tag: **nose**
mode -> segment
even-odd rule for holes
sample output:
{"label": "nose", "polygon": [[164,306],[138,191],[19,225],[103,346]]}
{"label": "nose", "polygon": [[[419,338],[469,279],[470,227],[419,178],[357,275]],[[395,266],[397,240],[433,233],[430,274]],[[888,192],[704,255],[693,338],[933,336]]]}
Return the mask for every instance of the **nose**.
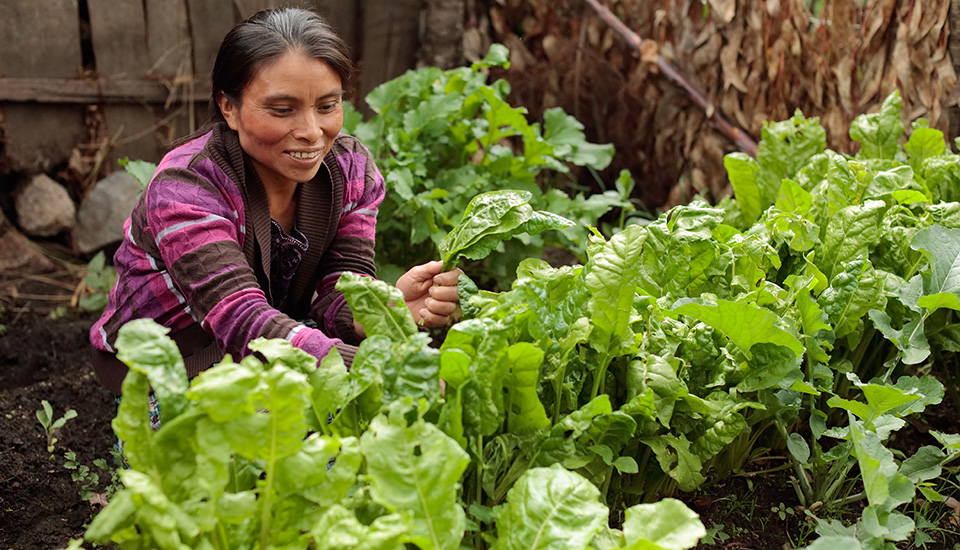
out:
{"label": "nose", "polygon": [[320,119],[317,113],[313,112],[312,110],[308,110],[303,117],[300,124],[294,130],[294,137],[301,140],[313,143],[319,140],[323,133]]}

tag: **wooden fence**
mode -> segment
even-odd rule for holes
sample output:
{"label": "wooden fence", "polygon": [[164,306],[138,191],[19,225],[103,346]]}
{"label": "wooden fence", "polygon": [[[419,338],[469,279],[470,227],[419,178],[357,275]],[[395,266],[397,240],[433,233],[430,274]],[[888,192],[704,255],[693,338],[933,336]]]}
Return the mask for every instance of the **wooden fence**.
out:
{"label": "wooden fence", "polygon": [[[158,161],[172,140],[186,134],[206,118],[210,74],[221,39],[234,24],[261,8],[298,4],[324,14],[353,50],[362,70],[354,99],[362,98],[370,89],[414,66],[418,47],[418,30],[422,0],[142,0],[1,0],[0,5],[0,131],[0,174],[47,172],[65,165],[76,173],[94,175],[111,170],[118,158],[127,157]],[[0,193],[11,190],[10,178],[3,178]]]}

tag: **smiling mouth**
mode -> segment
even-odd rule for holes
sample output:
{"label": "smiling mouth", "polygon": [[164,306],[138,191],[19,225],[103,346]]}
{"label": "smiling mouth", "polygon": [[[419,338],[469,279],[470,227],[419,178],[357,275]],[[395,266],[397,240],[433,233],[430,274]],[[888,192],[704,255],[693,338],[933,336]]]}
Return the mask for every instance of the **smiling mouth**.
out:
{"label": "smiling mouth", "polygon": [[312,152],[290,152],[289,154],[295,158],[307,160],[316,158],[320,155],[320,151],[316,151]]}

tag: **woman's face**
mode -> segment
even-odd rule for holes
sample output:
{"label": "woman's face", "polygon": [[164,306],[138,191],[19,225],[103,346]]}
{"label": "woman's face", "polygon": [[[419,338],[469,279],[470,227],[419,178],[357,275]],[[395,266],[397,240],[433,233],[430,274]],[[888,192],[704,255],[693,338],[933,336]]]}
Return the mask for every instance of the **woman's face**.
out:
{"label": "woman's face", "polygon": [[257,173],[265,186],[287,186],[311,180],[316,174],[325,156],[342,127],[343,117],[341,79],[328,64],[297,51],[289,51],[260,69],[242,92],[237,105],[221,95],[219,106],[229,127],[238,132],[241,147],[250,158]]}

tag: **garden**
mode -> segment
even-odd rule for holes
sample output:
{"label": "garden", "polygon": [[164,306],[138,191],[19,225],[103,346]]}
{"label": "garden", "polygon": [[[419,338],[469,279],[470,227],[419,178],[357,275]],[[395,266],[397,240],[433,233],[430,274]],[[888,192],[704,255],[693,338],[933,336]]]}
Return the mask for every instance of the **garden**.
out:
{"label": "garden", "polygon": [[[338,284],[367,335],[349,371],[335,352],[319,363],[282,341],[258,340],[248,358],[226,358],[188,384],[176,345],[153,322],[135,321],[122,329],[118,355],[130,368],[119,407],[90,372],[86,334],[112,278],[103,255],[80,267],[64,261],[62,272],[21,280],[19,304],[59,287],[65,299],[61,308],[9,307],[2,312],[0,426],[4,434],[1,548],[260,549],[274,548],[569,549],[805,548],[830,549],[954,548],[960,541],[958,352],[960,341],[960,205],[960,143],[920,118],[904,124],[901,95],[895,91],[849,125],[850,151],[830,150],[821,121],[797,111],[788,119],[764,122],[755,156],[731,151],[722,160],[733,195],[710,202],[699,197],[655,214],[632,199],[637,181],[625,170],[608,182],[599,175],[613,160],[613,147],[588,141],[581,123],[558,107],[544,112],[541,124],[507,101],[510,85],[488,75],[508,65],[508,49],[494,45],[482,61],[456,69],[420,68],[382,85],[365,98],[374,116],[350,112],[344,128],[370,146],[390,189],[378,221],[378,281],[344,275]],[[464,270],[459,287],[464,318],[446,330],[419,330],[392,285],[402,266],[434,259]],[[162,429],[152,431],[146,411],[151,387],[161,404]],[[593,174],[597,190],[578,189],[572,174]],[[142,181],[153,169],[147,163],[129,162],[126,167]],[[117,435],[124,441],[125,468],[113,447]]]}

